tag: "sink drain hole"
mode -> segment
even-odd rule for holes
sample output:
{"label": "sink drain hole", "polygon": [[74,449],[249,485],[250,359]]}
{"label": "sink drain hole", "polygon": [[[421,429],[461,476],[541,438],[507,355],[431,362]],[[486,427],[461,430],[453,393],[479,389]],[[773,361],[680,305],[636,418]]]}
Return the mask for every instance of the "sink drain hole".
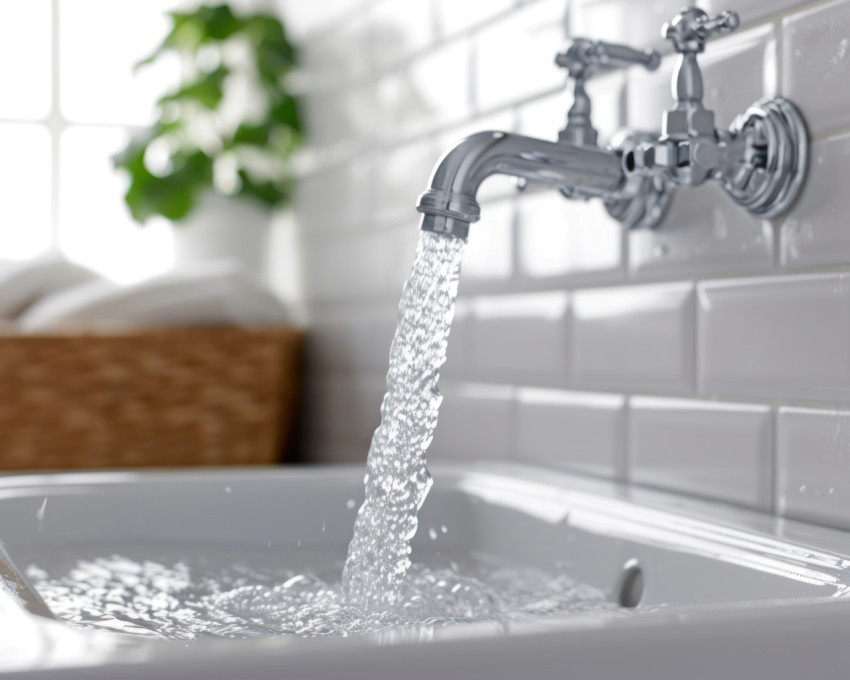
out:
{"label": "sink drain hole", "polygon": [[618,592],[618,598],[620,606],[626,608],[635,608],[640,602],[642,598],[644,589],[644,575],[641,567],[636,559],[631,559],[624,564]]}

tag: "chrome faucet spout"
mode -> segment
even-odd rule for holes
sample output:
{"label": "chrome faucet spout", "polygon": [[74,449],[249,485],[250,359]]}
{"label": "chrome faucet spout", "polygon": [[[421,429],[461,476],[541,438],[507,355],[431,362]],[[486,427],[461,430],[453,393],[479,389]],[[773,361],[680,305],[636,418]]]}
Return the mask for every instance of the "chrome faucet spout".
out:
{"label": "chrome faucet spout", "polygon": [[429,187],[419,198],[416,209],[422,213],[420,229],[467,239],[469,225],[479,219],[480,209],[476,199],[478,189],[483,180],[494,174],[503,174],[562,189],[571,196],[608,198],[615,195],[626,181],[619,152],[591,147],[552,142],[510,133],[491,131],[476,133],[466,138],[444,154],[438,162],[432,174]]}

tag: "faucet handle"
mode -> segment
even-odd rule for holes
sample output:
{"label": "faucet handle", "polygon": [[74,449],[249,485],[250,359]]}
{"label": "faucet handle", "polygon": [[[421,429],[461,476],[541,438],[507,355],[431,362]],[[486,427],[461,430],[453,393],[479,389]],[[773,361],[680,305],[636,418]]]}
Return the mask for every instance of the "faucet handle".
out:
{"label": "faucet handle", "polygon": [[698,8],[690,7],[684,9],[670,22],[664,24],[662,28],[662,36],[672,42],[676,52],[684,54],[697,54],[703,52],[707,41],[711,35],[730,33],[739,27],[740,21],[738,14],[733,11],[723,11],[712,19],[706,12]]}
{"label": "faucet handle", "polygon": [[597,142],[597,133],[590,120],[591,101],[584,89],[584,82],[597,71],[624,68],[634,65],[642,65],[650,71],[655,70],[660,64],[660,56],[655,50],[647,49],[642,51],[623,45],[579,38],[574,40],[567,50],[556,55],[555,63],[559,66],[566,69],[573,80],[574,94],[574,102],[567,115],[567,125],[559,134],[559,140],[564,143],[580,146],[595,146]]}
{"label": "faucet handle", "polygon": [[577,80],[585,80],[598,70],[611,70],[621,68],[626,68],[633,65],[642,65],[650,71],[657,69],[660,63],[660,54],[653,49],[639,50],[625,45],[579,38],[574,40],[567,50],[556,55],[555,63],[559,66],[566,69],[571,77]]}

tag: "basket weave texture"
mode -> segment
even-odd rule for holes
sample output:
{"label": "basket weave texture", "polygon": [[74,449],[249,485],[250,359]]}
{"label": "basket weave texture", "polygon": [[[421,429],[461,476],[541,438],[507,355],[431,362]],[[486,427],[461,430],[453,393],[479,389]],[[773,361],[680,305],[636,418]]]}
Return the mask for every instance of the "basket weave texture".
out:
{"label": "basket weave texture", "polygon": [[4,386],[0,409],[0,468],[10,470],[264,464],[278,461],[293,425],[298,400],[302,337],[295,329],[186,328],[110,333],[28,336],[0,335],[0,385]]}

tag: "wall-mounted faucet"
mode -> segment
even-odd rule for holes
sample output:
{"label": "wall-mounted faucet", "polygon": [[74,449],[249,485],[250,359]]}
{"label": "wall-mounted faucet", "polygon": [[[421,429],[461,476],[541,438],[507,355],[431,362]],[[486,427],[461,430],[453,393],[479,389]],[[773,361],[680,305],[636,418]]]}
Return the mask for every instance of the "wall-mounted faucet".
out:
{"label": "wall-mounted faucet", "polygon": [[760,218],[772,217],[788,210],[801,189],[807,165],[807,138],[805,125],[797,109],[787,100],[779,98],[761,100],[739,116],[728,130],[715,129],[713,112],[704,108],[702,76],[697,59],[710,35],[730,32],[740,24],[735,12],[724,12],[712,19],[702,10],[688,7],[661,30],[681,56],[673,77],[674,108],[663,114],[661,135],[628,130],[618,132],[609,149],[599,149],[590,117],[591,102],[583,87],[586,79],[598,71],[639,64],[653,71],[661,61],[659,55],[651,50],[639,51],[625,46],[579,39],[555,59],[557,64],[567,69],[574,83],[575,99],[557,143],[504,132],[481,132],[466,138],[444,154],[433,171],[429,188],[420,196],[416,207],[422,214],[421,229],[466,238],[470,223],[477,221],[481,213],[475,196],[480,183],[491,174],[506,174],[558,188],[569,198],[602,198],[609,213],[628,228],[647,228],[659,223],[674,188],[679,185],[697,186],[710,179],[718,181],[734,200]]}

